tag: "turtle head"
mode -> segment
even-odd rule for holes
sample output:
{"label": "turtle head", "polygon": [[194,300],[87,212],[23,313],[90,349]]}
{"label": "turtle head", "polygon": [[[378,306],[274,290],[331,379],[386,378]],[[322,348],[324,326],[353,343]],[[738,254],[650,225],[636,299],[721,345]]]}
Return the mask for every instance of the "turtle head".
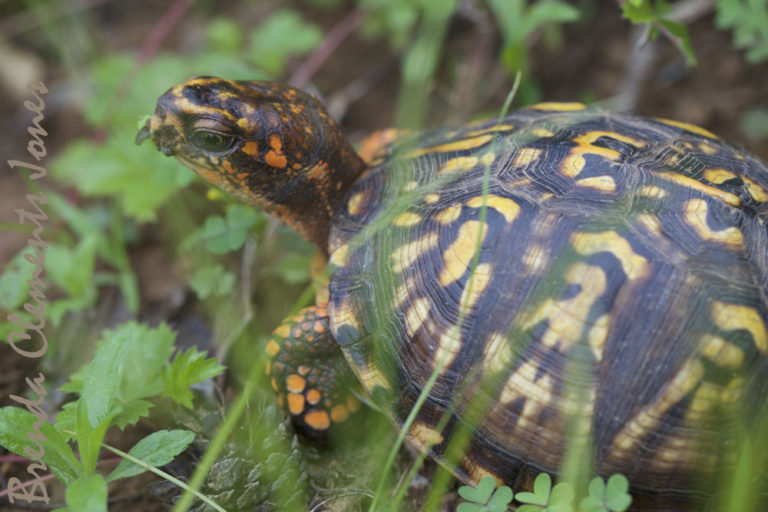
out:
{"label": "turtle head", "polygon": [[233,81],[210,77],[196,77],[173,87],[159,98],[155,112],[136,137],[137,144],[150,137],[162,153],[176,158],[208,181],[244,201],[258,206],[290,225],[304,237],[326,251],[331,218],[352,184],[366,167],[318,100],[305,92],[277,82],[253,81]]}

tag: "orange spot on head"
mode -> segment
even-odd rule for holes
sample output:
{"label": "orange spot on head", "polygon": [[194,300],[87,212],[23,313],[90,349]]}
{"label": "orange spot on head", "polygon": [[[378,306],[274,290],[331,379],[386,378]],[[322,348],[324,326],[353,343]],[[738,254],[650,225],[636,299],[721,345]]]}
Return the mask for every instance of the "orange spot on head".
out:
{"label": "orange spot on head", "polygon": [[320,402],[321,398],[321,393],[316,389],[309,389],[306,394],[306,399],[309,404],[314,405]]}
{"label": "orange spot on head", "polygon": [[300,394],[288,394],[287,399],[289,412],[294,415],[298,415],[304,410],[305,402],[304,396]]}
{"label": "orange spot on head", "polygon": [[226,160],[223,160],[222,165],[227,172],[228,174],[233,175],[237,173],[237,170],[233,167],[229,161],[229,160],[224,159]]}
{"label": "orange spot on head", "polygon": [[295,338],[301,338],[302,334],[302,330],[298,327],[294,327],[291,332],[292,336]]}
{"label": "orange spot on head", "polygon": [[269,146],[276,152],[281,154],[283,146],[282,140],[278,134],[271,134],[269,138]]}
{"label": "orange spot on head", "polygon": [[322,410],[315,410],[307,413],[304,417],[305,422],[312,428],[316,430],[326,430],[330,425],[330,418],[327,412]]}
{"label": "orange spot on head", "polygon": [[304,365],[301,365],[298,367],[298,371],[300,375],[305,376],[309,373],[310,369],[308,366]]}
{"label": "orange spot on head", "polygon": [[316,321],[313,326],[315,332],[319,334],[322,334],[326,329],[325,325],[321,322],[320,321]]}
{"label": "orange spot on head", "polygon": [[326,304],[320,304],[315,308],[315,312],[318,317],[326,317],[327,313]]}
{"label": "orange spot on head", "polygon": [[279,168],[285,168],[287,164],[287,160],[285,156],[281,154],[279,154],[272,150],[269,150],[265,155],[265,162],[272,167]]}
{"label": "orange spot on head", "polygon": [[242,148],[242,151],[247,154],[251,156],[257,156],[259,152],[258,149],[258,145],[256,142],[250,141],[244,144]]}
{"label": "orange spot on head", "polygon": [[337,405],[332,408],[330,415],[333,422],[339,423],[344,421],[348,418],[349,414],[346,406],[342,405]]}
{"label": "orange spot on head", "polygon": [[286,385],[289,392],[294,393],[299,393],[303,391],[306,385],[306,382],[304,378],[296,374],[290,374],[286,379]]}
{"label": "orange spot on head", "polygon": [[275,378],[272,378],[271,380],[271,384],[272,388],[276,391],[280,390],[279,389],[277,382]]}

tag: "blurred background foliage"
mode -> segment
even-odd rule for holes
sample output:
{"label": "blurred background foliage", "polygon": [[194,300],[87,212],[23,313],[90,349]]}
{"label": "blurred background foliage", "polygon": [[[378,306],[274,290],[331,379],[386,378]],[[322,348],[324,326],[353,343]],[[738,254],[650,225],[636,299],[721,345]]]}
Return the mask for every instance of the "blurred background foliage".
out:
{"label": "blurred background foliage", "polygon": [[[9,313],[23,315],[31,269],[22,257],[28,229],[18,225],[13,210],[24,206],[27,191],[43,191],[48,199],[45,255],[50,351],[42,366],[59,383],[90,357],[102,329],[134,318],[152,324],[169,321],[179,333],[178,344],[205,348],[227,363],[236,376],[247,376],[269,334],[285,314],[313,301],[315,289],[310,270],[315,249],[280,224],[208,187],[181,164],[160,154],[151,144],[134,145],[136,130],[164,90],[194,75],[216,75],[236,79],[281,79],[318,93],[355,143],[372,130],[394,126],[422,129],[496,115],[517,72],[523,73],[516,106],[543,100],[581,100],[624,111],[678,118],[699,124],[768,158],[768,3],[764,0],[619,0],[316,0],[215,2],[211,1],[5,0],[0,5],[0,77],[4,158],[24,160],[30,112],[22,108],[27,83],[43,80],[47,87],[45,118],[48,178],[39,182],[5,166],[0,173],[0,262],[0,334],[4,339],[11,326],[5,319]],[[9,348],[0,344],[5,363]]]}

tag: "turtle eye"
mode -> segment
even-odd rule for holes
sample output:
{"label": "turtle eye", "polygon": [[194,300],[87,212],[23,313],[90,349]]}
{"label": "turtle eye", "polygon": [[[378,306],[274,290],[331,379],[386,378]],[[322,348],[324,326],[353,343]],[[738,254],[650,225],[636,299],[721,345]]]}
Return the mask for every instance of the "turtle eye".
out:
{"label": "turtle eye", "polygon": [[206,129],[196,129],[190,138],[190,142],[195,146],[204,151],[211,153],[219,153],[227,151],[233,144],[236,136],[212,130]]}

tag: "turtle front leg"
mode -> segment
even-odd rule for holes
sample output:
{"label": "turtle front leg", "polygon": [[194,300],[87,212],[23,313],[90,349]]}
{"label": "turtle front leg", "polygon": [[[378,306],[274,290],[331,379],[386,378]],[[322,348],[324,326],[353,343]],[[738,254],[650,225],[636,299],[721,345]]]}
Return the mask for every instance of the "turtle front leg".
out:
{"label": "turtle front leg", "polygon": [[339,347],[332,336],[325,304],[304,308],[297,314],[286,319],[274,332],[266,347],[266,352],[270,357],[266,370],[273,388],[278,394],[278,402],[290,415],[297,430],[310,437],[324,437],[333,424],[344,422],[350,414],[360,408],[360,402],[351,391],[356,381]]}

